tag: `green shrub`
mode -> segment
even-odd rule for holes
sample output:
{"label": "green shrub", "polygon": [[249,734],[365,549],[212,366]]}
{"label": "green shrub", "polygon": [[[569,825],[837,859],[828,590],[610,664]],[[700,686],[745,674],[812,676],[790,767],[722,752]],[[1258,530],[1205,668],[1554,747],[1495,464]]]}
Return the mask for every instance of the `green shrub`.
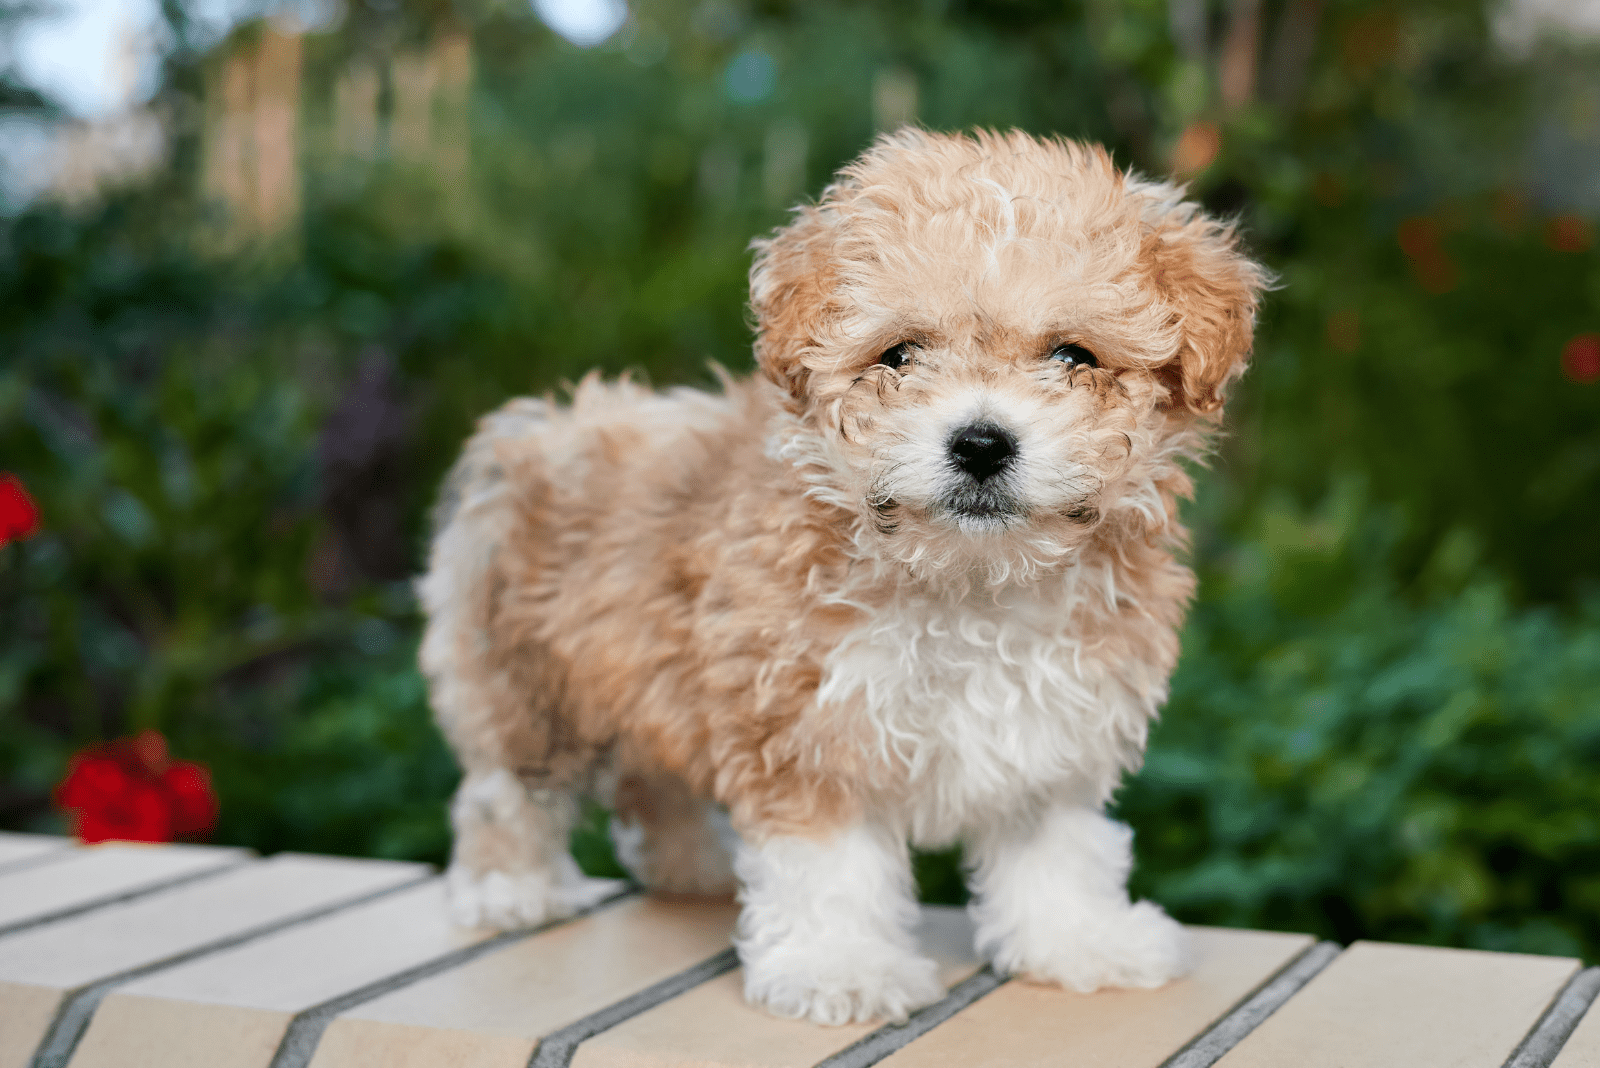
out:
{"label": "green shrub", "polygon": [[[1419,597],[1407,597],[1392,580],[1392,549],[1402,533],[1394,511],[1369,508],[1348,487],[1312,515],[1268,505],[1229,557],[1205,575],[1206,593],[1191,618],[1171,701],[1153,738],[1144,770],[1123,789],[1119,810],[1138,829],[1138,886],[1190,921],[1309,930],[1342,940],[1369,937],[1545,952],[1600,954],[1600,777],[1600,599],[1573,613],[1512,607],[1501,585],[1477,575]],[[1436,575],[1455,548],[1448,539],[1436,551]]]}

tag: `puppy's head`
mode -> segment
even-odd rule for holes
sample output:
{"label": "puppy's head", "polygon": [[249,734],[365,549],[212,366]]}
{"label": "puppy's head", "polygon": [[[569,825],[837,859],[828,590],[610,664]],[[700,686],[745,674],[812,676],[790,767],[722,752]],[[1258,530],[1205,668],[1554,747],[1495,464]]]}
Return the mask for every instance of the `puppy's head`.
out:
{"label": "puppy's head", "polygon": [[1205,217],[1172,186],[1119,172],[1102,149],[1011,134],[943,135],[908,129],[884,137],[784,229],[757,243],[751,286],[760,366],[786,394],[802,428],[786,447],[838,501],[856,510],[876,553],[925,571],[986,569],[995,578],[1025,578],[1067,557],[1095,535],[1149,533],[1171,521],[1174,498],[1188,488],[1177,461],[1196,452],[1221,409],[1225,386],[1244,369],[1265,271],[1239,252],[1232,228]]}

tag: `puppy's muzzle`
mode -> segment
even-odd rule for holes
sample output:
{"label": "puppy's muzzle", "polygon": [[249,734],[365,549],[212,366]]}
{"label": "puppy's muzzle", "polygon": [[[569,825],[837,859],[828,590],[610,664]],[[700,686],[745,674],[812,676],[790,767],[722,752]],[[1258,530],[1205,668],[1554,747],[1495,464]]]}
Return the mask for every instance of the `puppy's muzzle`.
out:
{"label": "puppy's muzzle", "polygon": [[974,423],[957,430],[950,440],[948,448],[953,464],[980,483],[1001,472],[1010,464],[1017,451],[1016,437],[1004,428],[992,423]]}

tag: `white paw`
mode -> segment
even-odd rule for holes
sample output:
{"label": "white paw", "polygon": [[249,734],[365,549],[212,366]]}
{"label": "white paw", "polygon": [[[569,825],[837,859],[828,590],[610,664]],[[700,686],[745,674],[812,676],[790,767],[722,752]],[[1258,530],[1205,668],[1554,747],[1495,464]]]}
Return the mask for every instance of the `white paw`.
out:
{"label": "white paw", "polygon": [[872,1021],[903,1022],[911,1012],[944,996],[946,991],[938,979],[935,962],[891,945],[843,941],[802,947],[778,945],[765,949],[757,960],[745,960],[745,992],[747,1000],[779,1016],[834,1026]]}
{"label": "white paw", "polygon": [[1127,907],[1102,910],[1067,918],[1047,931],[1033,931],[1031,939],[1016,934],[1000,946],[995,958],[996,967],[1035,982],[1054,983],[1085,994],[1106,987],[1155,988],[1183,975],[1188,969],[1187,936],[1182,927],[1154,903],[1142,901]]}
{"label": "white paw", "polygon": [[459,866],[451,866],[445,875],[452,921],[460,927],[507,929],[535,926],[567,917],[592,906],[620,891],[625,885],[620,880],[590,879],[568,873],[555,874],[544,871],[505,872],[499,871],[473,872]]}
{"label": "white paw", "polygon": [[571,908],[572,912],[579,912],[593,907],[627,890],[629,885],[626,880],[605,878],[580,877],[579,879],[565,885],[561,892],[563,899]]}
{"label": "white paw", "polygon": [[477,872],[453,866],[445,873],[452,919],[458,926],[505,929],[537,925],[566,914],[556,887],[547,873],[534,871],[510,873],[499,871]]}

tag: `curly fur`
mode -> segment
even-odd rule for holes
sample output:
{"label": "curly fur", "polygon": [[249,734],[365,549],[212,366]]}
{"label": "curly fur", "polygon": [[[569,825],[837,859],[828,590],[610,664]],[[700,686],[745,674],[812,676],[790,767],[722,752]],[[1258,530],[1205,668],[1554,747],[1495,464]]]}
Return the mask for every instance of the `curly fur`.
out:
{"label": "curly fur", "polygon": [[[1129,834],[1099,813],[1123,774],[1136,767],[1178,653],[1177,631],[1193,589],[1178,512],[1230,381],[1243,370],[1265,273],[1238,250],[1234,232],[1184,201],[1180,189],[1119,172],[1102,149],[1014,134],[940,135],[909,129],[884,137],[773,237],[756,241],[751,287],[761,377],[726,381],[721,395],[584,379],[566,404],[520,399],[484,419],[445,487],[422,598],[430,619],[421,654],[439,720],[466,769],[452,869],[458,913],[473,921],[534,922],[584,899],[563,851],[576,793],[591,791],[618,806],[618,840],[650,885],[715,894],[744,885],[739,937],[750,997],[777,1012],[831,1022],[903,1015],[938,994],[931,967],[912,950],[906,844],[968,843],[981,942],[1000,967],[1079,988],[1160,983],[1182,967],[1177,927],[1155,907],[1126,898]],[[1005,427],[1017,449],[997,474],[980,482],[952,461],[951,434],[978,422]],[[727,859],[703,799],[725,806],[738,837],[736,864]],[[1049,357],[1063,343],[1093,351],[1098,366],[1072,366]],[[903,343],[909,362],[894,369],[879,356]]]}

